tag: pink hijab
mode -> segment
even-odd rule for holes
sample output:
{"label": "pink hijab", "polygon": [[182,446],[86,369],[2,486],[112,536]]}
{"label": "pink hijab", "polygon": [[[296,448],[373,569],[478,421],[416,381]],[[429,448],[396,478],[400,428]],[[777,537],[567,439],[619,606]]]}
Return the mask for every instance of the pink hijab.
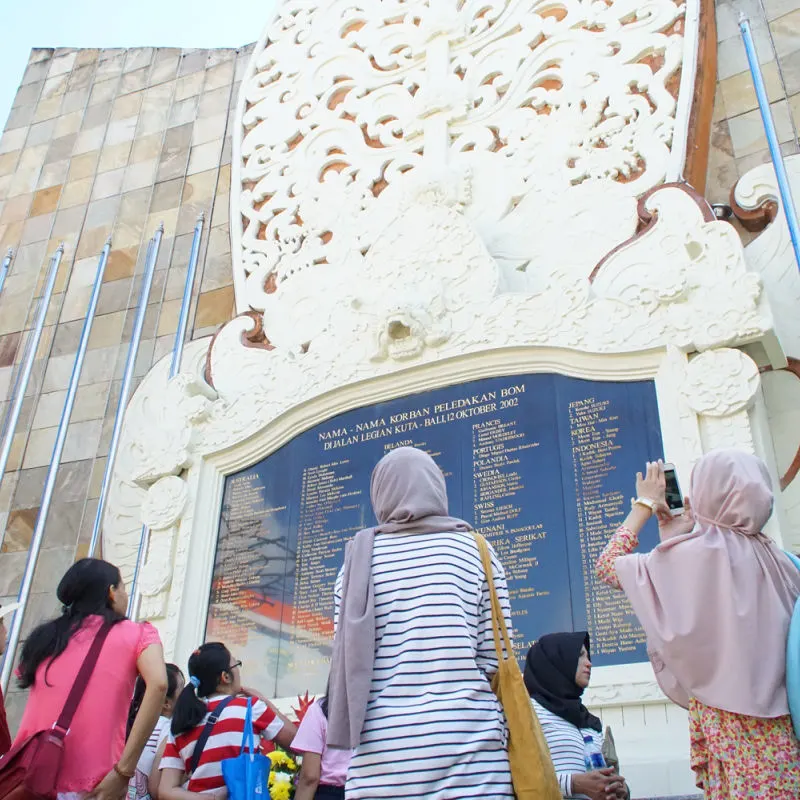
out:
{"label": "pink hijab", "polygon": [[691,477],[691,496],[696,525],[691,532],[663,540],[651,553],[626,555],[615,561],[616,573],[647,635],[649,656],[660,686],[673,701],[686,708],[691,697],[708,706],[753,717],[772,718],[788,714],[785,665],[787,635],[794,604],[800,592],[800,574],[787,556],[761,531],[772,511],[773,496],[765,463],[753,455],[731,448],[709,452],[696,464]]}
{"label": "pink hijab", "polygon": [[462,520],[448,516],[448,504],[445,480],[441,470],[427,453],[416,448],[402,447],[391,451],[378,462],[372,474],[370,491],[373,510],[379,523],[377,527],[361,530],[346,547],[338,621],[333,648],[328,693],[327,745],[332,748],[348,749],[356,747],[359,743],[369,697],[374,666],[375,640],[374,590],[371,571],[374,539],[376,533],[431,533],[472,530],[470,525]]}

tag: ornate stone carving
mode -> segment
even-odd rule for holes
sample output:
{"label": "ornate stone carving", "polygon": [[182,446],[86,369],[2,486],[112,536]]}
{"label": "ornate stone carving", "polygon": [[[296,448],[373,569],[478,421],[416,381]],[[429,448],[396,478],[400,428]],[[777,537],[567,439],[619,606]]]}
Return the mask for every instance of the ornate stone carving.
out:
{"label": "ornate stone carving", "polygon": [[173,526],[181,516],[187,500],[187,488],[185,482],[177,476],[167,476],[160,479],[150,487],[142,506],[142,520],[152,530],[162,530]]}
{"label": "ornate stone carving", "polygon": [[[775,327],[785,352],[796,357],[800,357],[800,320],[796,311],[800,306],[800,279],[783,211],[779,206],[779,193],[772,163],[767,163],[752,169],[737,182],[734,191],[735,200],[741,206],[748,209],[756,209],[771,202],[775,210],[771,224],[753,241],[746,247],[746,259],[748,268],[760,276],[766,288],[776,319]],[[800,156],[795,155],[784,159],[795,199],[800,197]]]}
{"label": "ornate stone carving", "polygon": [[655,680],[642,680],[596,686],[589,686],[582,701],[592,708],[600,708],[630,704],[660,704],[669,702]]}
{"label": "ornate stone carving", "polygon": [[[431,3],[427,0],[338,3],[285,1],[253,55],[250,71],[243,82],[240,113],[243,136],[234,166],[231,216],[238,310],[262,309],[270,342],[292,284],[343,281],[348,274],[365,275],[369,253],[401,202],[421,185],[470,184],[459,205],[500,266],[499,281],[507,291],[530,290],[545,284],[553,269],[553,252],[560,252],[560,269],[585,276],[605,253],[634,232],[636,198],[680,171],[670,165],[678,80],[687,44],[682,35],[686,7],[671,0],[655,0],[634,15],[625,4],[589,4],[568,0],[556,8],[542,0],[493,0],[489,3]],[[572,235],[564,237],[560,226],[569,217]]]}
{"label": "ornate stone carving", "polygon": [[758,367],[749,357],[739,350],[723,348],[702,353],[691,360],[686,371],[686,378],[681,388],[681,392],[689,405],[697,414],[712,417],[724,417],[746,409],[752,402],[760,383]]}

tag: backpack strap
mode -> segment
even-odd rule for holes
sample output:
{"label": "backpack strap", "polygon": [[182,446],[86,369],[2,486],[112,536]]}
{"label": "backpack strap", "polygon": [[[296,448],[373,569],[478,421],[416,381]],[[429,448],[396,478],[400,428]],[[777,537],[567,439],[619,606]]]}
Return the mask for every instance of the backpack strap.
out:
{"label": "backpack strap", "polygon": [[110,622],[104,622],[98,631],[76,677],[61,713],[53,726],[54,735],[63,739],[69,731],[71,723],[88,685],[89,680],[94,669],[105,641],[114,623]]}
{"label": "backpack strap", "polygon": [[196,744],[189,764],[188,775],[191,776],[197,768],[204,749],[211,734],[213,726],[218,720],[224,710],[235,697],[232,695],[221,701],[210,715]]}

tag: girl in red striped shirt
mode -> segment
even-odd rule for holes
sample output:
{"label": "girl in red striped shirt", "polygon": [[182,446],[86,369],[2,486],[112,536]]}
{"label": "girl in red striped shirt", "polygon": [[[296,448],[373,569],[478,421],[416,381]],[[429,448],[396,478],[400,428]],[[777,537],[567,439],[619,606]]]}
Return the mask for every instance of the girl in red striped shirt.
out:
{"label": "girl in red striped shirt", "polygon": [[[196,800],[196,794],[212,794],[214,800],[224,800],[226,793],[221,764],[223,760],[238,757],[241,747],[248,696],[252,698],[253,727],[256,734],[285,748],[290,746],[297,728],[267,700],[256,693],[242,690],[240,672],[241,662],[234,659],[223,643],[213,642],[201,645],[189,659],[189,681],[175,703],[170,732],[160,765],[162,773],[159,789],[159,800]],[[189,773],[196,745],[210,716],[224,701],[228,701],[213,726],[194,772]]]}

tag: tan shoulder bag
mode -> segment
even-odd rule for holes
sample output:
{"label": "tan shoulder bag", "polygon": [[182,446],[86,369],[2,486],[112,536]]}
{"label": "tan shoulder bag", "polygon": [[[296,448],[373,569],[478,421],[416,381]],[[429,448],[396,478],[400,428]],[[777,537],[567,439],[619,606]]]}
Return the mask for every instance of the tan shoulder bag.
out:
{"label": "tan shoulder bag", "polygon": [[[491,597],[493,635],[498,661],[498,669],[491,682],[492,688],[503,708],[507,720],[509,735],[508,753],[513,787],[517,800],[561,800],[562,796],[543,732],[534,711],[518,664],[515,658],[494,584],[491,560],[487,544],[482,535],[474,533],[481,557]],[[505,647],[505,652],[501,643],[501,636]]]}

